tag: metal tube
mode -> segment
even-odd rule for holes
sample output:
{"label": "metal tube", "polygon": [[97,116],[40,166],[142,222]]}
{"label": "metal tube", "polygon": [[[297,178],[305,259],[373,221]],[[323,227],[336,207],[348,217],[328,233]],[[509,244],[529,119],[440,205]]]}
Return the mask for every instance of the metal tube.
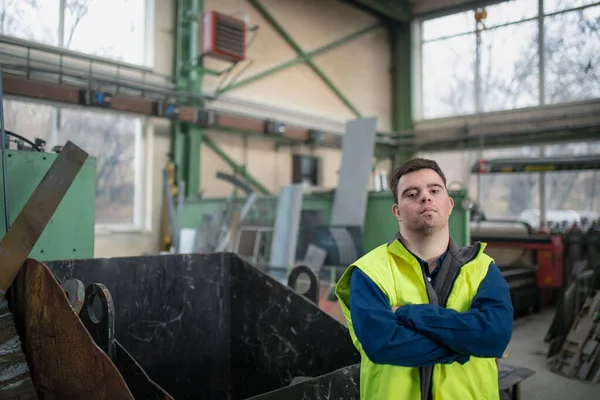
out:
{"label": "metal tube", "polygon": [[2,74],[2,69],[0,64],[0,138],[1,154],[2,162],[3,194],[4,202],[5,224],[5,229],[7,234],[9,230],[11,223],[10,217],[8,200],[7,183],[7,174],[6,153],[7,143],[5,130],[3,101]]}

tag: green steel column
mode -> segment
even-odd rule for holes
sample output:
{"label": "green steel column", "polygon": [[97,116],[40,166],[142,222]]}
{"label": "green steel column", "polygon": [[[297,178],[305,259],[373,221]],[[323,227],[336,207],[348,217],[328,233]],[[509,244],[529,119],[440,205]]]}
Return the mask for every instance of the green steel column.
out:
{"label": "green steel column", "polygon": [[[203,129],[194,124],[187,124],[189,147],[187,148],[188,158],[186,187],[188,196],[196,197],[200,191],[201,146],[203,134]],[[191,32],[189,44],[189,60],[197,60],[201,63],[199,48],[202,33],[201,24],[204,7],[204,0],[191,0],[191,8],[189,16]],[[200,68],[189,70],[190,80],[190,88],[192,92],[200,94],[203,88],[203,70]]]}
{"label": "green steel column", "polygon": [[[176,53],[174,71],[177,88],[182,91],[200,93],[202,89],[203,76],[201,68],[185,68],[190,61],[195,62],[199,56],[199,44],[201,32],[200,22],[203,11],[203,0],[178,0],[176,14]],[[171,158],[177,167],[177,181],[186,181],[186,195],[194,197],[200,192],[200,146],[202,141],[203,129],[195,125],[177,121],[173,123],[173,130],[171,148]]]}
{"label": "green steel column", "polygon": [[[178,91],[188,86],[181,75],[183,60],[183,49],[185,38],[183,22],[184,4],[185,0],[178,0],[176,5],[175,20],[176,33],[175,54],[173,68],[173,73]],[[184,151],[185,145],[180,123],[174,122],[171,125],[170,160],[177,166],[176,179],[178,182],[183,179],[182,166],[184,163]]]}
{"label": "green steel column", "polygon": [[[391,22],[389,28],[392,65],[392,100],[391,123],[392,129],[394,132],[413,130],[412,107],[412,48],[411,27],[410,23],[405,23]],[[397,166],[414,155],[414,144],[409,146],[403,145],[398,150],[394,157],[393,162],[394,166]]]}

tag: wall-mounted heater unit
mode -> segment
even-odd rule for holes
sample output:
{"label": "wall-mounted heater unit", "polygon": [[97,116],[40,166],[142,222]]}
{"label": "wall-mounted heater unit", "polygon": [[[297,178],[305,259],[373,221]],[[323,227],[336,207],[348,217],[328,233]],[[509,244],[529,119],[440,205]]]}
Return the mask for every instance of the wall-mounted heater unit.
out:
{"label": "wall-mounted heater unit", "polygon": [[211,56],[222,60],[234,62],[244,61],[246,54],[246,24],[244,20],[235,18],[230,16],[213,11],[209,11],[204,14],[203,32],[203,47],[200,53],[205,56]]}

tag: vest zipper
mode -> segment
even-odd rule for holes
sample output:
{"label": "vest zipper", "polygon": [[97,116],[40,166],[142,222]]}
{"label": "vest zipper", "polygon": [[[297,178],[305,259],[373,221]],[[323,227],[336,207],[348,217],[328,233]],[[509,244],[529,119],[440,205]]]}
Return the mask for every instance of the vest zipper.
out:
{"label": "vest zipper", "polygon": [[[421,400],[432,400],[432,394],[431,392],[432,388],[433,366],[420,368],[421,394]],[[424,282],[426,289],[426,294],[428,299],[428,303],[431,304],[439,305],[438,297],[431,283],[428,278],[423,266],[419,263],[421,267],[422,274]]]}

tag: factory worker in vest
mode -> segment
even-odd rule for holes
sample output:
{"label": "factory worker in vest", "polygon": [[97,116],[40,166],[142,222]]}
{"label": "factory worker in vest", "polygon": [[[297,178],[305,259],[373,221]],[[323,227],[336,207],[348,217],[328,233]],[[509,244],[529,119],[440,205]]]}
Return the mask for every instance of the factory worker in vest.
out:
{"label": "factory worker in vest", "polygon": [[337,284],[336,290],[353,342],[361,354],[360,391],[362,400],[499,400],[498,371],[495,359],[502,356],[512,336],[513,312],[508,285],[491,258],[484,253],[485,245],[480,243],[460,249],[449,234],[449,217],[455,205],[447,190],[445,176],[435,161],[416,158],[406,162],[391,176],[390,185],[394,199],[392,213],[399,223],[399,232],[388,242],[366,254],[347,269]]}

